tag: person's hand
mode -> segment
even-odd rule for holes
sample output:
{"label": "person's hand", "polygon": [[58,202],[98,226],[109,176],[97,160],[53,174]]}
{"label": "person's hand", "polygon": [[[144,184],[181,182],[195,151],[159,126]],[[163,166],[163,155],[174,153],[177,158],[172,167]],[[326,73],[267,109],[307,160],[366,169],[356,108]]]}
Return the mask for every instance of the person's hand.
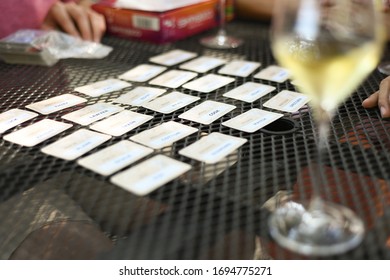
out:
{"label": "person's hand", "polygon": [[390,117],[390,76],[381,81],[379,90],[373,94],[363,101],[362,105],[366,108],[373,108],[377,106],[379,107],[382,117],[385,118]]}
{"label": "person's hand", "polygon": [[104,16],[92,10],[86,3],[86,1],[82,1],[78,4],[71,2],[64,3],[59,1],[52,5],[42,25],[42,29],[48,30],[59,29],[68,34],[87,40],[96,42],[100,41],[106,30],[106,26]]}

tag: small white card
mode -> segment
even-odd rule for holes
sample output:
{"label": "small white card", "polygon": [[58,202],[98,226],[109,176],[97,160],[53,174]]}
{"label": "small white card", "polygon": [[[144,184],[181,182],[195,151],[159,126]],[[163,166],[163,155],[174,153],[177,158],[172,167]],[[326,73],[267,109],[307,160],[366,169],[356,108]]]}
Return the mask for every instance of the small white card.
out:
{"label": "small white card", "polygon": [[235,79],[233,78],[213,74],[209,74],[190,82],[183,85],[183,89],[184,88],[205,93],[207,93],[213,91],[226,85],[235,81]]}
{"label": "small white card", "polygon": [[61,117],[67,120],[77,123],[81,125],[88,125],[94,122],[102,119],[106,117],[124,110],[122,107],[106,103],[97,103],[92,105],[87,106],[81,109],[67,114]]}
{"label": "small white card", "polygon": [[148,60],[154,63],[163,65],[168,66],[172,66],[183,62],[193,58],[197,56],[197,54],[192,52],[182,50],[178,49],[175,49],[159,55],[152,57]]}
{"label": "small white card", "polygon": [[301,108],[309,101],[309,97],[303,94],[296,92],[285,90],[283,90],[269,100],[263,104],[263,106],[269,108],[292,113],[296,112]]}
{"label": "small white card", "polygon": [[171,70],[167,72],[166,72],[150,81],[149,84],[154,85],[171,88],[177,88],[179,87],[190,80],[196,77],[198,74],[193,72],[178,70]]}
{"label": "small white card", "polygon": [[119,113],[109,117],[105,119],[95,123],[90,126],[90,129],[107,134],[118,137],[138,127],[154,118],[151,116],[142,114],[127,110],[124,110]]}
{"label": "small white card", "polygon": [[200,97],[193,96],[186,94],[185,94],[178,92],[172,92],[164,96],[158,98],[144,105],[143,107],[160,113],[167,114],[171,113],[192,103],[200,99]]}
{"label": "small white card", "polygon": [[38,122],[6,135],[3,138],[8,141],[22,146],[31,147],[36,145],[72,127],[72,125],[65,123],[52,120],[48,119],[45,119]]}
{"label": "small white card", "polygon": [[144,196],[185,173],[192,168],[190,165],[176,160],[163,155],[157,155],[137,165],[115,175],[110,180],[112,183],[126,190],[139,196]]}
{"label": "small white card", "polygon": [[208,56],[203,56],[194,59],[188,62],[181,65],[180,66],[181,69],[192,71],[200,73],[205,73],[217,67],[226,63],[226,60],[221,59]]}
{"label": "small white card", "polygon": [[149,148],[126,140],[123,140],[115,144],[97,152],[92,154],[77,161],[78,164],[97,173],[101,175],[106,176],[110,175],[135,162],[145,157],[153,152],[153,150]]}
{"label": "small white card", "polygon": [[275,65],[271,65],[262,70],[255,75],[254,78],[272,81],[274,82],[281,83],[285,82],[286,80],[290,78],[290,74],[288,70],[284,68]]}
{"label": "small white card", "polygon": [[236,108],[236,106],[215,101],[211,100],[208,100],[204,102],[183,113],[178,117],[180,118],[192,121],[203,124],[208,125],[215,121]]}
{"label": "small white card", "polygon": [[213,164],[218,162],[240,147],[247,142],[247,139],[232,136],[214,132],[202,138],[196,142],[185,148],[179,151],[179,154],[209,164]]}
{"label": "small white card", "polygon": [[65,137],[60,139],[53,143],[41,149],[42,152],[49,155],[66,160],[73,160],[79,157],[110,139],[111,136],[103,134],[85,129],[80,129]]}
{"label": "small white card", "polygon": [[230,62],[223,67],[218,71],[219,74],[232,75],[232,76],[247,77],[259,67],[261,66],[261,63],[254,62],[241,60],[235,60]]}
{"label": "small white card", "polygon": [[77,105],[82,103],[87,102],[87,99],[71,94],[65,94],[54,97],[38,102],[27,105],[26,108],[30,109],[42,114],[46,115]]}
{"label": "small white card", "polygon": [[113,101],[114,103],[118,103],[123,104],[134,106],[141,106],[161,95],[167,91],[164,89],[155,88],[149,87],[144,87],[140,86],[133,89],[125,94],[121,95],[121,96]]}
{"label": "small white card", "polygon": [[127,87],[131,87],[131,84],[121,80],[117,79],[108,79],[101,81],[97,82],[87,85],[75,88],[75,91],[79,92],[92,97],[97,97],[111,92],[118,91]]}
{"label": "small white card", "polygon": [[130,140],[144,145],[154,149],[160,149],[171,145],[175,142],[180,140],[198,131],[198,129],[179,123],[173,121],[169,121],[142,132],[138,134],[131,137]]}
{"label": "small white card", "polygon": [[167,69],[167,67],[153,65],[147,64],[141,64],[122,74],[117,77],[121,79],[134,82],[145,82],[153,78],[161,73]]}
{"label": "small white card", "polygon": [[246,82],[238,87],[222,95],[225,97],[231,98],[251,103],[271,92],[275,90],[277,88],[270,86],[252,82]]}
{"label": "small white card", "polygon": [[34,118],[39,115],[36,113],[20,109],[15,108],[7,111],[0,114],[0,133],[2,133],[24,122]]}
{"label": "small white card", "polygon": [[222,125],[241,131],[247,132],[248,133],[252,133],[260,129],[278,119],[284,115],[282,114],[276,113],[263,110],[255,108],[250,110],[233,118],[228,121],[222,123]]}

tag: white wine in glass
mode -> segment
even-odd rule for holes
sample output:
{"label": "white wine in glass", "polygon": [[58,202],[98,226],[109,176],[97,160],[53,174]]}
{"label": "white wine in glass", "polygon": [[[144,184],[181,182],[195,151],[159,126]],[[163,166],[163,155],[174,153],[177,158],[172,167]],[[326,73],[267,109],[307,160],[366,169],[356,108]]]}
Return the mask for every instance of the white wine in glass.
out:
{"label": "white wine in glass", "polygon": [[327,141],[331,119],[338,107],[363,81],[375,68],[379,61],[384,43],[384,31],[380,15],[381,1],[369,0],[276,0],[271,31],[272,51],[279,64],[289,70],[299,86],[300,91],[310,96],[310,102],[318,132],[318,155],[312,187],[313,193],[310,201],[289,201],[278,207],[270,217],[269,225],[271,236],[282,246],[300,254],[307,255],[326,256],[345,252],[357,246],[364,237],[364,223],[350,208],[323,200],[320,196],[320,190],[327,187],[322,168],[323,164],[322,155],[328,145]]}
{"label": "white wine in glass", "polygon": [[219,28],[217,34],[200,39],[201,44],[205,46],[210,48],[221,49],[230,49],[239,47],[243,42],[241,39],[228,35],[227,34],[225,26],[226,26],[226,0],[219,0]]}

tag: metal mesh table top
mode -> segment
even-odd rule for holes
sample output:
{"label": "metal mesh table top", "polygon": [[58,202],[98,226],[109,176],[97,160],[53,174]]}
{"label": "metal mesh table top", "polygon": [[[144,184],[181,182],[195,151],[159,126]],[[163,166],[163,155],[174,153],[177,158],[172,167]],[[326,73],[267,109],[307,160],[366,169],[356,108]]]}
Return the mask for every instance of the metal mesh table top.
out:
{"label": "metal mesh table top", "polygon": [[[161,123],[173,120],[197,128],[197,132],[153,154],[163,154],[191,165],[190,171],[143,197],[134,195],[110,183],[109,176],[105,177],[83,168],[74,161],[66,161],[49,156],[41,152],[41,148],[81,127],[78,125],[32,148],[23,147],[0,139],[0,258],[137,259],[295,259],[306,258],[281,249],[269,236],[267,221],[275,199],[286,194],[306,199],[311,194],[313,158],[316,153],[312,112],[307,106],[293,114],[285,113],[283,119],[275,122],[271,127],[252,133],[241,132],[221,125],[221,123],[253,108],[263,108],[264,102],[283,89],[296,90],[290,82],[278,83],[267,81],[260,82],[276,87],[276,91],[251,103],[222,97],[223,93],[249,81],[259,82],[254,76],[256,72],[245,78],[236,77],[235,82],[210,93],[202,93],[182,88],[176,90],[202,98],[198,102],[170,114],[160,114],[144,108],[131,109],[152,116],[152,120],[119,137],[114,137],[88,154],[95,152]],[[362,101],[378,88],[383,75],[375,70],[349,99],[341,105],[332,123],[329,149],[322,169],[328,181],[328,188],[322,190],[323,197],[350,207],[365,221],[366,235],[361,245],[345,254],[328,257],[334,259],[390,259],[390,122],[382,119],[377,109],[367,110],[361,106]],[[106,58],[99,60],[65,59],[50,67],[0,64],[0,113],[13,108],[23,108],[28,104],[66,93],[76,94],[73,88],[109,78],[115,77],[140,64],[147,63],[149,58],[172,49],[181,49],[227,59],[240,59],[262,63],[261,68],[276,64],[270,50],[267,24],[241,21],[228,23],[228,32],[245,40],[244,45],[234,50],[218,50],[206,49],[199,44],[199,39],[215,29],[177,42],[160,45],[106,36],[102,43],[112,46],[115,50]],[[211,132],[219,132],[249,140],[238,151],[217,164],[205,165],[180,155],[178,151]],[[236,109],[209,125],[203,125],[178,118],[180,114],[204,100],[214,100],[234,105]],[[84,104],[26,122],[11,131],[45,118],[63,121],[62,115],[85,106]],[[127,90],[123,90],[97,97],[88,97],[87,105],[99,102],[111,102]],[[208,72],[216,73],[218,68]],[[135,82],[133,86],[144,85]]]}

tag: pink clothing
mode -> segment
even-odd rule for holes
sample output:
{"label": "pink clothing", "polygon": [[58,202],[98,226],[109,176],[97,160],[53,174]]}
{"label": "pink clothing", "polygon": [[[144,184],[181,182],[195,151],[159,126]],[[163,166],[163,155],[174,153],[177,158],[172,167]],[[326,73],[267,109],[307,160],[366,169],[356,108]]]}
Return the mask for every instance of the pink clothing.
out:
{"label": "pink clothing", "polygon": [[[41,26],[43,21],[51,7],[55,2],[61,0],[0,0],[0,39],[20,29],[39,29]],[[62,2],[69,2],[69,0],[66,0]]]}

